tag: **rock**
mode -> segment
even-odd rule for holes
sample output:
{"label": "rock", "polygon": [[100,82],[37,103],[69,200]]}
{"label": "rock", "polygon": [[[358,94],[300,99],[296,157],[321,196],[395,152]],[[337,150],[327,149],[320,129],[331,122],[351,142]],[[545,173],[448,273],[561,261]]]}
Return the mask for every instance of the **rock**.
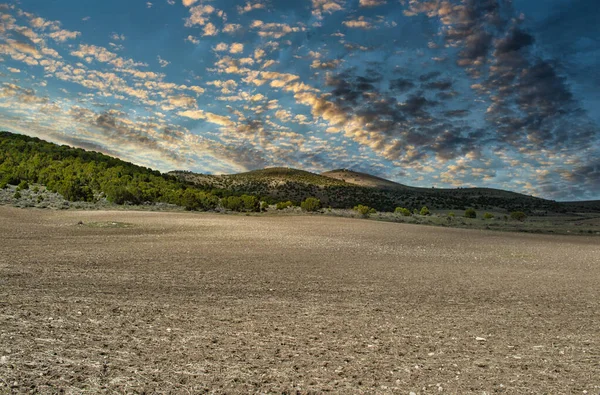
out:
{"label": "rock", "polygon": [[488,340],[487,339],[482,337],[476,337],[476,341],[480,341],[484,342]]}

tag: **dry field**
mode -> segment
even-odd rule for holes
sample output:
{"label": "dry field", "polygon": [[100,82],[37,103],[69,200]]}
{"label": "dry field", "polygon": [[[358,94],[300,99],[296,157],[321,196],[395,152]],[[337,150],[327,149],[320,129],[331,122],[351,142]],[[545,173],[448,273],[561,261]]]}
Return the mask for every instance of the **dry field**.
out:
{"label": "dry field", "polygon": [[598,237],[533,235],[444,228],[316,216],[264,217],[213,214],[87,211],[57,211],[0,207],[0,393],[144,393],[400,393],[504,393],[599,394],[600,390],[600,243]]}

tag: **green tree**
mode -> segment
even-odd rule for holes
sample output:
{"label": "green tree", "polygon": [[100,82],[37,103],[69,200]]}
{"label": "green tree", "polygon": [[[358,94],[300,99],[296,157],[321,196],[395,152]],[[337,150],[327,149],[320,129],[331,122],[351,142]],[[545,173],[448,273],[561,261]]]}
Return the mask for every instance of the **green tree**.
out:
{"label": "green tree", "polygon": [[515,211],[510,213],[510,218],[514,220],[517,220],[523,222],[527,217],[527,216],[524,212],[520,211]]}
{"label": "green tree", "polygon": [[468,218],[476,218],[477,216],[477,212],[472,208],[468,208],[465,212],[465,217]]}
{"label": "green tree", "polygon": [[321,207],[321,202],[318,198],[310,197],[306,199],[301,203],[301,208],[303,211],[312,212],[318,211]]}
{"label": "green tree", "polygon": [[429,209],[425,206],[424,205],[420,211],[420,215],[425,216],[431,215],[430,214],[430,213]]}
{"label": "green tree", "polygon": [[365,205],[362,205],[360,204],[354,207],[354,211],[357,211],[361,216],[365,218],[369,217],[371,208]]}
{"label": "green tree", "polygon": [[403,216],[407,216],[405,217],[411,216],[411,213],[409,209],[401,207],[396,207],[395,211],[394,212]]}
{"label": "green tree", "polygon": [[290,201],[287,201],[283,202],[278,202],[276,205],[276,209],[278,210],[282,210],[291,207],[293,207],[293,203]]}

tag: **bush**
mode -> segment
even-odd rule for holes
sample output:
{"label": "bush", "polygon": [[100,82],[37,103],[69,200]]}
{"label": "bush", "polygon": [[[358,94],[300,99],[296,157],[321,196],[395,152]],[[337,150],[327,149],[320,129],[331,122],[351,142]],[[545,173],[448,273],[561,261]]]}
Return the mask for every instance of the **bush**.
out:
{"label": "bush", "polygon": [[187,188],[182,195],[180,205],[184,206],[186,210],[214,210],[218,206],[219,200],[217,197],[209,193],[207,193],[190,188]]}
{"label": "bush", "polygon": [[248,195],[242,195],[241,198],[243,206],[243,209],[248,212],[259,212],[260,210],[260,201],[256,196]]}
{"label": "bush", "polygon": [[527,218],[527,216],[524,212],[520,211],[510,212],[510,218],[514,220],[523,221]]}
{"label": "bush", "polygon": [[354,207],[354,211],[357,211],[361,216],[365,218],[369,217],[371,208],[367,206],[358,204],[360,205],[358,205]]}
{"label": "bush", "polygon": [[370,208],[369,213],[370,214],[377,214],[377,210],[374,208]]}
{"label": "bush", "polygon": [[1,180],[0,183],[0,189],[4,189],[7,188],[8,184],[9,183],[5,180]]}
{"label": "bush", "polygon": [[22,197],[19,191],[16,191],[13,196],[14,199],[20,199]]}
{"label": "bush", "polygon": [[230,197],[225,197],[221,199],[221,203],[223,207],[224,208],[229,210],[241,212],[243,207],[243,203],[240,197],[236,196],[228,196]]}
{"label": "bush", "polygon": [[453,217],[451,218],[455,217],[455,213],[454,212],[450,212],[448,215],[448,217]]}
{"label": "bush", "polygon": [[483,217],[485,219],[492,219],[496,217],[493,214],[486,212]]}
{"label": "bush", "polygon": [[420,211],[420,215],[425,216],[431,215],[430,214],[430,213],[429,209],[425,206],[424,205]]}
{"label": "bush", "polygon": [[277,203],[276,208],[277,210],[281,210],[292,207],[294,206],[292,202],[291,201],[287,201],[285,202],[281,202]]}
{"label": "bush", "polygon": [[263,211],[267,211],[267,210],[269,207],[269,203],[265,201],[261,201],[260,206],[260,210]]}
{"label": "bush", "polygon": [[25,190],[29,189],[29,185],[27,181],[26,180],[22,180],[18,185],[19,190]]}
{"label": "bush", "polygon": [[313,197],[309,197],[301,203],[301,208],[303,211],[312,212],[318,211],[321,207],[321,203],[319,199]]}
{"label": "bush", "polygon": [[401,207],[396,207],[395,211],[393,211],[397,214],[401,214],[399,215],[405,216],[407,217],[411,215],[411,213],[409,209]]}
{"label": "bush", "polygon": [[465,211],[465,217],[468,218],[476,218],[477,216],[477,212],[472,208],[470,208]]}

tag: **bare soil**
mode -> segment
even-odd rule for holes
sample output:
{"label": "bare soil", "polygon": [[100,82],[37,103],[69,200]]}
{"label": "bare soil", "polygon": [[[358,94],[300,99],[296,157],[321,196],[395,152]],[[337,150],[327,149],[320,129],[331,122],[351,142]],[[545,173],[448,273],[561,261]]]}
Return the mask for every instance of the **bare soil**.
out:
{"label": "bare soil", "polygon": [[600,394],[600,243],[598,237],[521,234],[410,225],[319,216],[251,216],[157,212],[57,211],[0,207],[0,393],[324,393],[503,393]]}

